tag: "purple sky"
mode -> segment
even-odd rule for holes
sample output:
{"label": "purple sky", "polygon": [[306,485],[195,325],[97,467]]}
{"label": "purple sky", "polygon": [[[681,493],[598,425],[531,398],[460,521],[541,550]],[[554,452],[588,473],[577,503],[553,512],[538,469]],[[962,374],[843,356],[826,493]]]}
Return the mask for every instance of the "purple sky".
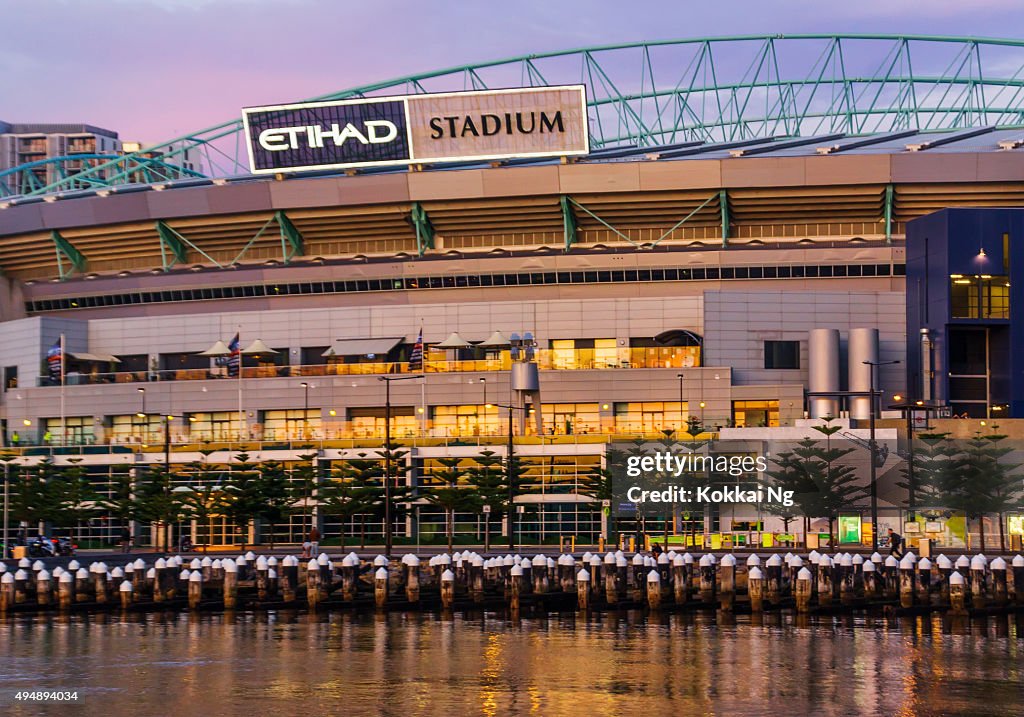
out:
{"label": "purple sky", "polygon": [[395,2],[391,1],[305,0],[0,0],[0,119],[11,121],[84,121],[119,131],[122,138],[156,142],[240,116],[242,106],[296,100],[350,87],[422,71],[523,54],[590,45],[683,37],[773,33],[850,33],[859,32],[945,34],[1004,37],[1017,31],[1020,0],[860,0],[853,2],[782,0],[701,2],[646,0],[641,2],[557,0]]}

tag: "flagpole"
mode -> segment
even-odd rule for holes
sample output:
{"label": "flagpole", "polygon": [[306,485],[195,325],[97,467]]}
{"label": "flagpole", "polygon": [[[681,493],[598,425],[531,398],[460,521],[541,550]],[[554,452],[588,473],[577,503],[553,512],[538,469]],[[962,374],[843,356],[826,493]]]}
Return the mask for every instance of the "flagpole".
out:
{"label": "flagpole", "polygon": [[61,446],[66,442],[66,415],[65,389],[66,379],[66,357],[65,336],[62,332],[60,335],[60,357],[61,361],[60,366],[61,379],[60,386],[60,416]]}
{"label": "flagpole", "polygon": [[243,362],[242,345],[240,331],[240,324],[237,328],[238,344],[238,404],[239,426],[239,443],[241,447],[245,425],[245,418],[243,406],[243,386],[242,382],[243,366]]}

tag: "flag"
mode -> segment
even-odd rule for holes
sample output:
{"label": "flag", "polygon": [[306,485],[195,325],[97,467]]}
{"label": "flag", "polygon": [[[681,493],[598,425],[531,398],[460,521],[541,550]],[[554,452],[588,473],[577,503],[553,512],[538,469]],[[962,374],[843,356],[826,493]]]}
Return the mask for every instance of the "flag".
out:
{"label": "flag", "polygon": [[63,373],[62,369],[63,359],[62,353],[61,340],[59,340],[51,347],[47,350],[46,358],[50,379],[63,384]]}
{"label": "flag", "polygon": [[227,366],[229,376],[234,377],[239,375],[239,369],[241,356],[240,351],[240,336],[238,332],[229,344],[228,348],[231,354],[215,359],[215,364],[219,366]]}
{"label": "flag", "polygon": [[424,349],[422,331],[422,326],[419,331],[418,337],[410,355],[409,366],[409,371],[423,371],[424,365]]}

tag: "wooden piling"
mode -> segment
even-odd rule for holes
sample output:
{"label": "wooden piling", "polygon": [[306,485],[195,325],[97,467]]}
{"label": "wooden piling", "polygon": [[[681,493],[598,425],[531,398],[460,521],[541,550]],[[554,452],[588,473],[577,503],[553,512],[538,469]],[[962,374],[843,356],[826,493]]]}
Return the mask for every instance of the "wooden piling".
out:
{"label": "wooden piling", "polygon": [[971,558],[970,563],[970,573],[969,586],[971,603],[974,608],[980,610],[986,608],[988,601],[988,591],[986,582],[987,566],[987,560],[981,553]]}
{"label": "wooden piling", "polygon": [[533,591],[537,594],[546,594],[549,585],[547,574],[547,558],[542,555],[536,555],[532,561],[532,569]]}
{"label": "wooden piling", "polygon": [[359,563],[358,559],[348,555],[342,560],[342,584],[341,589],[342,595],[342,599],[347,602],[351,602],[355,600],[357,592]]}
{"label": "wooden piling", "polygon": [[577,572],[575,577],[577,593],[578,605],[579,610],[585,612],[589,611],[590,605],[589,601],[590,593],[590,581],[591,577],[589,572],[584,567]]}
{"label": "wooden piling", "polygon": [[676,555],[673,559],[672,574],[673,598],[676,605],[683,605],[688,601],[689,586],[687,580],[687,574],[685,560],[683,555]]}
{"label": "wooden piling", "polygon": [[659,610],[661,603],[661,580],[659,571],[656,569],[651,569],[646,576],[647,598],[648,607],[652,610]]}
{"label": "wooden piling", "polygon": [[132,582],[127,578],[121,582],[119,587],[120,603],[122,609],[126,610],[130,608],[132,603],[134,587]]}
{"label": "wooden piling", "polygon": [[27,602],[28,598],[28,573],[25,569],[19,568],[14,574],[15,587],[14,590],[14,603],[19,604]]}
{"label": "wooden piling", "polygon": [[202,600],[203,590],[203,579],[202,570],[191,572],[189,576],[188,591],[188,605],[190,610],[197,610]]}
{"label": "wooden piling", "polygon": [[817,598],[819,606],[829,606],[832,600],[833,590],[832,560],[826,553],[819,556],[816,568],[817,576],[816,582],[817,590]]}
{"label": "wooden piling", "polygon": [[[389,576],[388,569],[384,566],[379,566],[374,575],[374,587],[375,605],[378,610],[383,610],[386,606],[389,593]],[[442,577],[446,574],[451,574],[454,581],[454,574],[450,570],[446,570]]]}
{"label": "wooden piling", "polygon": [[811,597],[813,580],[813,574],[806,568],[801,568],[797,575],[794,591],[796,603],[797,612],[804,614],[809,613]]}
{"label": "wooden piling", "polygon": [[228,559],[224,564],[223,597],[224,608],[230,610],[236,608],[237,604],[238,574],[238,568],[237,564],[234,560]]}
{"label": "wooden piling", "polygon": [[1000,608],[1006,605],[1008,596],[1007,589],[1007,566],[1005,561],[1000,557],[995,557],[988,566],[991,574],[992,593],[993,603]]}
{"label": "wooden piling", "polygon": [[314,612],[321,599],[321,573],[320,566],[316,559],[310,559],[306,565],[306,585],[307,603],[310,610]]}
{"label": "wooden piling", "polygon": [[933,566],[931,562],[928,558],[922,558],[917,564],[917,579],[916,583],[917,593],[917,602],[921,605],[931,605],[932,578]]}
{"label": "wooden piling", "polygon": [[900,605],[904,608],[908,608],[913,607],[916,601],[915,559],[912,553],[907,553],[900,561],[898,567],[899,593]]}
{"label": "wooden piling", "polygon": [[[281,596],[282,600],[287,603],[295,602],[298,583],[298,558],[289,555],[284,557],[281,562],[281,567],[279,581]],[[241,567],[239,567],[239,577],[241,574]]]}
{"label": "wooden piling", "polygon": [[735,598],[735,567],[736,561],[734,555],[728,554],[722,557],[719,568],[720,600],[720,609],[725,612],[730,612],[733,610]]}
{"label": "wooden piling", "polygon": [[751,609],[752,613],[759,613],[763,611],[763,602],[764,580],[763,574],[760,568],[755,565],[748,569],[747,586]]}
{"label": "wooden piling", "polygon": [[856,573],[853,562],[853,556],[847,553],[843,555],[840,561],[840,603],[846,606],[850,606],[854,604],[857,598],[856,587]]}
{"label": "wooden piling", "polygon": [[881,594],[879,578],[875,562],[868,560],[863,565],[863,581],[865,598],[869,600],[877,599]]}
{"label": "wooden piling", "polygon": [[959,572],[954,570],[949,579],[950,609],[948,614],[960,616],[967,614],[966,607],[966,583],[963,577]]}
{"label": "wooden piling", "polygon": [[890,555],[885,558],[884,563],[884,597],[889,600],[896,599],[900,595],[899,576],[899,561],[894,556]]}
{"label": "wooden piling", "polygon": [[711,554],[704,554],[699,561],[699,589],[701,602],[708,605],[714,604],[716,597],[716,574],[714,558]]}
{"label": "wooden piling", "polygon": [[[774,607],[781,604],[782,570],[782,559],[778,554],[774,554],[769,557],[765,563],[765,591],[768,603]],[[802,567],[802,560],[799,566]]]}
{"label": "wooden piling", "polygon": [[1014,600],[1015,604],[1019,606],[1024,605],[1024,557],[1018,554],[1012,559],[1013,575]]}
{"label": "wooden piling", "polygon": [[13,574],[9,572],[4,572],[0,579],[0,612],[6,612],[9,608],[15,604],[15,579]]}
{"label": "wooden piling", "polygon": [[405,575],[404,574],[405,592],[407,601],[413,604],[417,604],[420,599],[420,581],[419,577],[420,563],[420,559],[414,555],[409,555],[403,559]]}
{"label": "wooden piling", "polygon": [[[445,610],[451,610],[455,599],[455,581],[456,577],[454,572],[449,569],[444,572],[441,577],[440,589],[442,608]],[[378,598],[378,607],[381,607],[379,596]]]}
{"label": "wooden piling", "polygon": [[65,571],[60,575],[58,583],[58,604],[61,611],[68,611],[74,602],[74,576],[69,572]]}
{"label": "wooden piling", "polygon": [[514,611],[518,611],[520,607],[520,594],[522,590],[522,586],[524,579],[524,572],[521,564],[517,564],[512,566],[510,570],[510,608]]}

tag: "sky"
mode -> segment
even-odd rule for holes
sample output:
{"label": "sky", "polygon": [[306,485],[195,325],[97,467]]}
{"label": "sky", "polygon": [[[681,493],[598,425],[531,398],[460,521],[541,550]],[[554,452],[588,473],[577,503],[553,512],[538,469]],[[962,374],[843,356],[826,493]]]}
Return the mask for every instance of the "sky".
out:
{"label": "sky", "polygon": [[851,2],[788,0],[693,2],[686,0],[517,0],[513,2],[434,0],[430,2],[315,0],[0,0],[0,119],[15,122],[86,122],[118,131],[122,139],[155,143],[239,117],[241,107],[299,100],[413,73],[532,53],[605,44],[703,36],[811,33],[905,33],[1005,37],[1014,32],[1024,38],[1017,22],[1022,0],[858,0]]}

